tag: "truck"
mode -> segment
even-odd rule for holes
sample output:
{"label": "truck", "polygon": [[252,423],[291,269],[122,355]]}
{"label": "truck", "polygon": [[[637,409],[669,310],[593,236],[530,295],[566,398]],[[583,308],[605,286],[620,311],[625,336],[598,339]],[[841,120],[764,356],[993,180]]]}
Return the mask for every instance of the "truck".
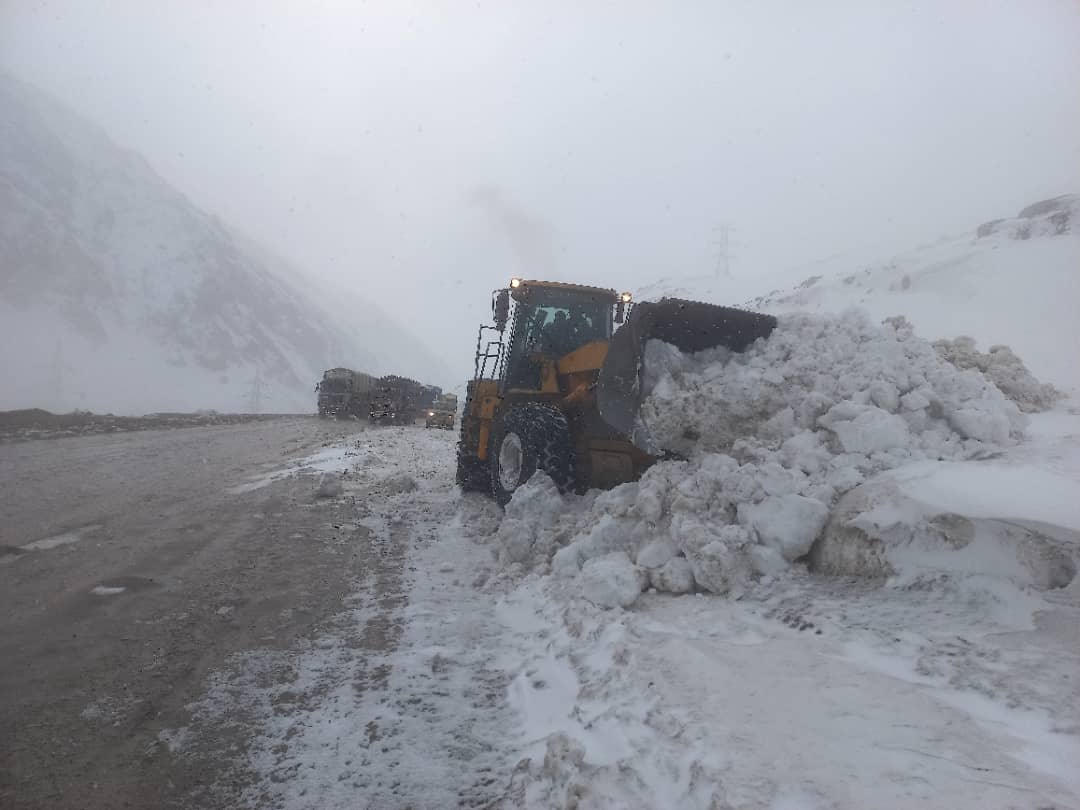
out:
{"label": "truck", "polygon": [[422,409],[430,409],[433,405],[442,395],[442,388],[432,385],[423,385],[419,404]]}
{"label": "truck", "polygon": [[325,371],[322,380],[315,385],[319,417],[362,417],[368,414],[372,397],[378,382],[372,375],[342,367],[337,367]]}
{"label": "truck", "polygon": [[426,423],[427,428],[433,427],[454,430],[458,406],[458,400],[456,394],[443,394],[433,403],[427,412]]}
{"label": "truck", "polygon": [[383,424],[413,424],[420,415],[428,399],[426,387],[417,381],[396,375],[386,375],[377,381],[370,403],[369,417],[372,422]]}

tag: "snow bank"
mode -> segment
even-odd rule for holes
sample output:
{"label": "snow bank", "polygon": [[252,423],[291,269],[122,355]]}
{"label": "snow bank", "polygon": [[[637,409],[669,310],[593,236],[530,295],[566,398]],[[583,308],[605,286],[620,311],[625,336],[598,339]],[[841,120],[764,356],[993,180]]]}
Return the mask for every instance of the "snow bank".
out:
{"label": "snow bank", "polygon": [[1011,581],[1019,586],[1043,590],[1067,587],[1075,578],[1080,562],[1080,483],[1035,466],[989,463],[973,464],[926,462],[884,474],[842,496],[821,539],[814,546],[810,560],[812,569],[833,574],[892,577],[895,584],[904,585],[938,578],[944,571]]}
{"label": "snow bank", "polygon": [[[537,475],[514,495],[498,533],[503,561],[552,568],[563,577],[596,570],[589,561],[621,553],[634,562],[651,588],[678,593],[698,588],[738,597],[759,577],[779,573],[811,551],[840,496],[871,477],[914,462],[977,459],[996,454],[1021,436],[1027,417],[977,369],[957,369],[900,319],[879,327],[854,310],[836,318],[802,314],[782,316],[773,336],[738,355],[719,348],[689,356],[655,340],[647,346],[644,401],[637,431],[657,452],[671,451],[683,460],[658,462],[637,482],[578,498],[560,496],[546,476]],[[630,604],[629,586],[614,597],[607,563],[604,576],[582,576],[586,597],[598,604]]]}
{"label": "snow bank", "polygon": [[1002,345],[991,346],[988,353],[978,352],[974,338],[961,336],[951,340],[943,339],[935,341],[933,345],[945,359],[962,369],[976,369],[982,372],[1010,399],[1024,412],[1039,412],[1051,409],[1065,395],[1052,385],[1039,382],[1010,347]]}
{"label": "snow bank", "polygon": [[[837,317],[798,314],[783,316],[772,336],[741,355],[715,349],[688,358],[653,340],[647,349],[646,364],[656,382],[641,409],[642,427],[656,448],[697,455],[707,452],[731,452],[744,455],[778,447],[784,440],[808,441],[807,433],[817,434],[831,455],[846,453],[870,458],[870,467],[893,468],[899,462],[921,457],[972,457],[984,449],[979,444],[1005,445],[1021,434],[1025,421],[1019,411],[984,375],[973,369],[962,370],[938,356],[931,344],[914,336],[910,324],[899,318],[877,327],[862,313],[853,309]],[[807,447],[791,447],[786,456],[815,455]]]}

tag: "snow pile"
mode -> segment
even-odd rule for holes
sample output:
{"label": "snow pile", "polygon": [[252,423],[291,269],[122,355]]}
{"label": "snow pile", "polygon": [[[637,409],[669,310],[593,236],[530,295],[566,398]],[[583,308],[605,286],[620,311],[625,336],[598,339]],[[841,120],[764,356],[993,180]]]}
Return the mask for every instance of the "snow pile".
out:
{"label": "snow pile", "polygon": [[782,317],[772,336],[739,355],[718,348],[689,357],[662,343],[650,342],[646,354],[646,393],[639,428],[657,450],[678,453],[683,460],[657,462],[639,481],[577,499],[560,497],[547,476],[537,475],[514,495],[498,533],[503,562],[547,566],[561,577],[580,576],[584,595],[599,606],[626,605],[630,582],[618,553],[635,562],[641,585],[679,594],[697,588],[737,597],[760,577],[778,574],[811,551],[839,497],[874,475],[918,461],[974,459],[996,454],[1021,436],[1027,418],[979,370],[955,368],[899,319],[878,327],[859,312],[848,312],[838,318],[801,314]]}
{"label": "snow pile", "polygon": [[1010,399],[1024,412],[1039,412],[1051,409],[1065,395],[1052,385],[1039,382],[1010,347],[1002,345],[991,346],[988,354],[978,351],[975,340],[968,336],[961,336],[952,340],[940,339],[932,344],[945,359],[962,369],[976,369],[982,372]]}
{"label": "snow pile", "polygon": [[875,472],[922,458],[966,458],[1007,445],[1021,435],[1025,420],[1018,410],[984,375],[973,370],[962,370],[938,356],[931,344],[916,337],[904,318],[891,319],[882,326],[873,325],[862,312],[851,310],[837,317],[796,314],[784,316],[769,339],[738,355],[719,348],[690,357],[660,342],[651,341],[646,352],[646,398],[641,411],[642,426],[656,448],[686,454],[733,451],[736,456],[758,456],[793,440],[775,460],[817,466],[807,455],[826,461],[815,444],[866,472]]}
{"label": "snow pile", "polygon": [[1074,581],[1080,562],[1080,515],[1074,506],[1080,499],[1080,482],[1033,464],[985,462],[977,465],[930,461],[891,471],[848,492],[840,499],[820,540],[813,547],[810,560],[813,570],[834,574],[891,577],[895,586],[938,580],[943,572],[1007,580],[1027,589],[1044,590],[1066,588]]}

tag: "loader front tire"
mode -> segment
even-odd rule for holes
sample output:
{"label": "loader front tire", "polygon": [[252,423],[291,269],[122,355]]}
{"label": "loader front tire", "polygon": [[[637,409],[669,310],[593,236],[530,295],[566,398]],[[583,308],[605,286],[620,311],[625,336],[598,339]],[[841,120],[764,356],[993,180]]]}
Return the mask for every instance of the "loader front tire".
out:
{"label": "loader front tire", "polygon": [[489,453],[491,486],[494,497],[504,506],[519,487],[528,481],[537,470],[541,470],[550,476],[560,491],[567,491],[573,486],[575,453],[570,430],[565,414],[557,408],[548,404],[531,402],[512,406],[494,429]]}

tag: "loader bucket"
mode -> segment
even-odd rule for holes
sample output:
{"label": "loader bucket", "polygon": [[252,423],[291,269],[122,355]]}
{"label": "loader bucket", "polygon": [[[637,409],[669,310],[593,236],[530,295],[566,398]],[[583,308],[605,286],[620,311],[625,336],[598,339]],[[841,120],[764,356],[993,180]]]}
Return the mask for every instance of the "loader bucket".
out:
{"label": "loader bucket", "polygon": [[648,452],[652,451],[645,436],[636,435],[637,418],[642,396],[642,377],[645,346],[650,339],[657,339],[673,345],[685,353],[692,353],[721,346],[736,352],[745,351],[755,340],[770,335],[778,322],[775,317],[734,308],[665,297],[658,302],[643,302],[635,305],[626,322],[613,336],[604,364],[599,373],[596,395],[599,412],[604,421]]}

